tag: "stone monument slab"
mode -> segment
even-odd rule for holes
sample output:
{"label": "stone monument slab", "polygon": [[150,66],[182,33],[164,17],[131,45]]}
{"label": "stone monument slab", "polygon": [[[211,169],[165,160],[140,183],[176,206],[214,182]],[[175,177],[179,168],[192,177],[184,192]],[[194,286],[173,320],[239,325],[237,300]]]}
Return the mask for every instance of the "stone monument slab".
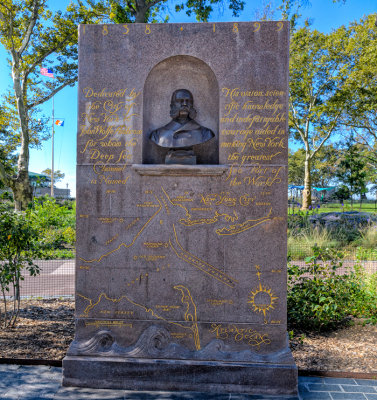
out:
{"label": "stone monument slab", "polygon": [[86,25],[79,26],[79,111],[77,153],[76,335],[63,362],[63,384],[83,387],[201,391],[288,395],[297,395],[297,370],[288,346],[286,323],[286,257],[288,65],[289,22],[274,21],[233,23]]}

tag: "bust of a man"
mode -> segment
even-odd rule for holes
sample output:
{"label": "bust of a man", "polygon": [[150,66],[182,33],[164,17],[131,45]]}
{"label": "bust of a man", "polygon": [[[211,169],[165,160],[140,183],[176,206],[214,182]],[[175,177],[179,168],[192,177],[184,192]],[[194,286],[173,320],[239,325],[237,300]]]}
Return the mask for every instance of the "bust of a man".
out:
{"label": "bust of a man", "polygon": [[172,119],[168,124],[151,132],[150,139],[160,147],[169,148],[170,150],[165,160],[166,163],[196,164],[196,159],[193,151],[192,146],[204,143],[215,137],[215,134],[209,129],[198,124],[194,119],[196,116],[196,111],[193,106],[193,95],[188,89],[178,89],[172,93],[170,108],[170,115]]}

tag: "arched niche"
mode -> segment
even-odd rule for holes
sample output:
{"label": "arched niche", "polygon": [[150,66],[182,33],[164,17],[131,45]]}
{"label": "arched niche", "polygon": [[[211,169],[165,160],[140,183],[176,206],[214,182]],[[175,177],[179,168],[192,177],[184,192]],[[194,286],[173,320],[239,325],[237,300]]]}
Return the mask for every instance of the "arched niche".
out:
{"label": "arched niche", "polygon": [[190,56],[180,55],[167,58],[152,68],[144,84],[143,99],[143,164],[163,164],[168,150],[160,147],[150,140],[149,136],[152,131],[167,124],[171,120],[170,113],[170,105],[172,93],[178,89],[189,89],[193,95],[195,108],[197,112],[196,120],[199,124],[212,130],[217,137],[200,145],[194,146],[194,151],[197,156],[197,164],[218,164],[219,130],[219,92],[218,83],[214,73],[210,67],[200,59]]}

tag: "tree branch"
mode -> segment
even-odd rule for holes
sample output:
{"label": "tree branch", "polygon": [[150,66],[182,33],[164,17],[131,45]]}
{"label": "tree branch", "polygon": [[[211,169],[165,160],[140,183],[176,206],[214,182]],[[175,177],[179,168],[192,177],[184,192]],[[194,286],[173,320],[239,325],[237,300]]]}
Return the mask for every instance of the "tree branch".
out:
{"label": "tree branch", "polygon": [[33,0],[32,11],[32,13],[30,21],[28,26],[27,31],[20,47],[18,51],[19,56],[21,56],[23,52],[26,48],[30,40],[32,32],[36,23],[38,16],[38,12],[40,5],[37,0]]}
{"label": "tree branch", "polygon": [[130,8],[135,15],[136,11],[136,10],[132,3],[133,2],[127,1],[126,3],[129,8]]}
{"label": "tree branch", "polygon": [[342,109],[337,115],[335,118],[331,127],[318,147],[314,150],[313,151],[311,155],[311,158],[313,158],[316,153],[321,149],[330,136],[336,125],[336,123],[342,112]]}
{"label": "tree branch", "polygon": [[297,119],[296,114],[297,114],[292,102],[291,103],[291,99],[289,102],[290,103],[290,107],[292,111],[293,115],[292,121],[296,129],[299,133],[304,143],[305,141],[304,132],[303,132],[301,127],[297,124]]}
{"label": "tree branch", "polygon": [[48,95],[29,105],[27,106],[29,107],[26,108],[31,109],[47,101],[53,97],[54,95],[67,86],[77,81],[77,77],[75,77],[64,82],[63,84],[52,91],[51,91],[49,95]]}
{"label": "tree branch", "polygon": [[150,2],[151,3],[146,4],[147,9],[151,8],[152,7],[161,2],[161,0],[154,0]]}
{"label": "tree branch", "polygon": [[22,90],[24,95],[26,95],[26,87],[28,75],[35,69],[38,64],[39,64],[46,58],[51,54],[60,49],[66,44],[66,42],[70,40],[73,35],[69,35],[61,42],[56,46],[55,46],[35,60],[33,64],[25,71]]}

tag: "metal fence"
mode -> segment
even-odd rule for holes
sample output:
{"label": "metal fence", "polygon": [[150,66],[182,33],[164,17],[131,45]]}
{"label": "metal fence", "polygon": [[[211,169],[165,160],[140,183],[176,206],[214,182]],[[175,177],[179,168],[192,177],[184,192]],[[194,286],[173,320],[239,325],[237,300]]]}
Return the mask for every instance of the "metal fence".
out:
{"label": "metal fence", "polygon": [[[25,276],[25,280],[21,282],[21,286],[20,293],[23,298],[27,298],[32,297],[36,298],[40,297],[44,298],[49,297],[61,297],[74,296],[75,288],[75,260],[40,260],[36,262],[39,266],[41,271],[39,275],[34,277]],[[359,261],[359,264],[362,265],[366,272],[371,273],[377,273],[377,260],[375,261]],[[346,272],[356,264],[355,260],[347,259],[343,261],[343,266],[338,272]],[[290,261],[295,264],[304,264],[306,261],[297,259]],[[310,256],[310,248],[307,249],[304,248],[301,250]]]}
{"label": "metal fence", "polygon": [[[40,268],[40,274],[32,277],[25,274],[25,278],[20,285],[20,293],[21,297],[26,298],[34,297],[36,298],[61,297],[74,296],[75,288],[75,259],[70,260],[36,260],[35,262]],[[9,292],[9,296],[13,296],[13,292]]]}

